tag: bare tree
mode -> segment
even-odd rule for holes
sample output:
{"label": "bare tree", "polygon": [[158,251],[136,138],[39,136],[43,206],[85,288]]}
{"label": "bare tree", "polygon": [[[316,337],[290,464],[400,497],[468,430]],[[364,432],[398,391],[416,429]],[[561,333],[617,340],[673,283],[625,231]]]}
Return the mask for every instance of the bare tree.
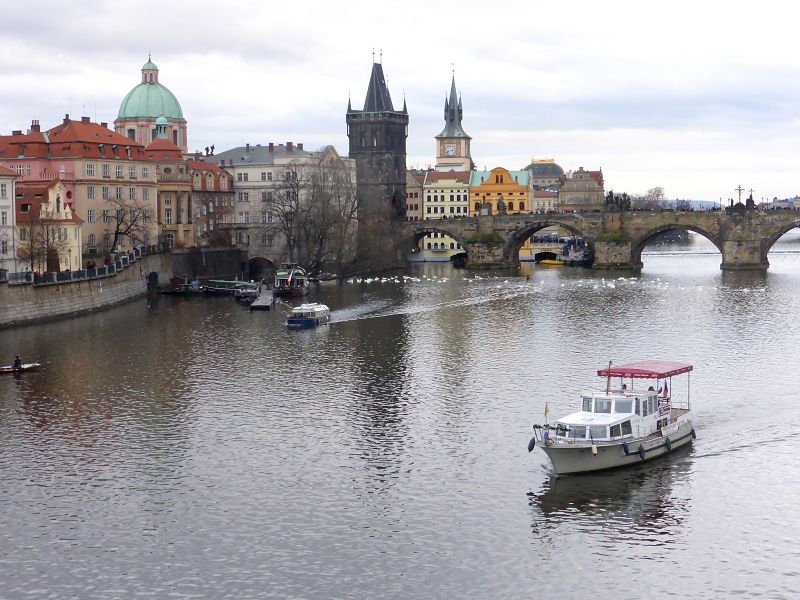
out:
{"label": "bare tree", "polygon": [[297,229],[298,217],[301,206],[301,192],[305,186],[304,169],[301,164],[295,162],[286,166],[279,176],[278,183],[273,194],[271,208],[273,215],[273,221],[269,228],[273,231],[283,235],[286,241],[287,253],[289,262],[295,262],[295,251],[297,243]]}
{"label": "bare tree", "polygon": [[28,228],[20,232],[20,245],[28,255],[32,270],[37,270],[43,272],[60,272],[61,257],[67,252],[69,245],[68,230],[63,220],[55,218],[43,205],[38,217],[31,222]]}
{"label": "bare tree", "polygon": [[121,243],[124,237],[128,237],[133,245],[141,243],[151,234],[153,229],[152,218],[152,212],[149,207],[137,200],[127,200],[116,198],[109,198],[106,204],[113,231],[109,233],[104,241],[104,247],[107,252],[114,251]]}

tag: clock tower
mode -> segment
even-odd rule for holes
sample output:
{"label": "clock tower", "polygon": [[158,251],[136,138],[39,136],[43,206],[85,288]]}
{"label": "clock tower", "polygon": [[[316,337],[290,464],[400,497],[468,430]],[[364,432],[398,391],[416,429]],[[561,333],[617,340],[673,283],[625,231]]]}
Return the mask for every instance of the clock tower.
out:
{"label": "clock tower", "polygon": [[441,133],[436,136],[436,171],[470,171],[474,169],[474,164],[471,159],[470,148],[471,137],[466,134],[461,123],[463,115],[463,110],[461,100],[458,96],[456,89],[455,81],[453,76],[449,97],[445,100],[444,114],[445,126]]}

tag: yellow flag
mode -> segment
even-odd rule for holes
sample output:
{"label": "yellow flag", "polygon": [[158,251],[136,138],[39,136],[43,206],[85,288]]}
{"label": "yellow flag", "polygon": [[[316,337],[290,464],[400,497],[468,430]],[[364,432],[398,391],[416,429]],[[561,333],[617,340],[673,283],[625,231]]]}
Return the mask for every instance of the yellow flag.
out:
{"label": "yellow flag", "polygon": [[546,416],[548,415],[550,411],[549,407],[549,403],[546,402],[546,405],[544,411],[544,415]]}

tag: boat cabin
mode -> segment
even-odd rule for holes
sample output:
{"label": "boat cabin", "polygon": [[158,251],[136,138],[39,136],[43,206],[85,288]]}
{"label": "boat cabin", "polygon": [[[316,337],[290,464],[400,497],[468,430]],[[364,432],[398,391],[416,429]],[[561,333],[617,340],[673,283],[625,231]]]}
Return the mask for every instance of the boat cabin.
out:
{"label": "boat cabin", "polygon": [[557,421],[556,437],[570,440],[617,440],[628,436],[643,437],[657,432],[668,423],[671,407],[670,398],[653,390],[637,392],[620,389],[602,393],[590,393],[582,395],[582,411],[565,416]]}

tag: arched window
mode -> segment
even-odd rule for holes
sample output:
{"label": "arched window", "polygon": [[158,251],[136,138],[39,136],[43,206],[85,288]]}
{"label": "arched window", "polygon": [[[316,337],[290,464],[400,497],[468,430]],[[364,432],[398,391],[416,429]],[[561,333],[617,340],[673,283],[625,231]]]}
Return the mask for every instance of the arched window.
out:
{"label": "arched window", "polygon": [[507,207],[508,212],[513,211],[513,201],[509,201]]}
{"label": "arched window", "polygon": [[524,202],[520,202],[519,209],[520,212],[523,212],[525,209]]}
{"label": "arched window", "polygon": [[164,242],[166,247],[171,249],[174,245],[174,235],[171,233],[169,233],[164,236]]}
{"label": "arched window", "polygon": [[480,202],[476,202],[475,205],[475,212],[478,213],[480,212],[480,208],[481,206]]}

